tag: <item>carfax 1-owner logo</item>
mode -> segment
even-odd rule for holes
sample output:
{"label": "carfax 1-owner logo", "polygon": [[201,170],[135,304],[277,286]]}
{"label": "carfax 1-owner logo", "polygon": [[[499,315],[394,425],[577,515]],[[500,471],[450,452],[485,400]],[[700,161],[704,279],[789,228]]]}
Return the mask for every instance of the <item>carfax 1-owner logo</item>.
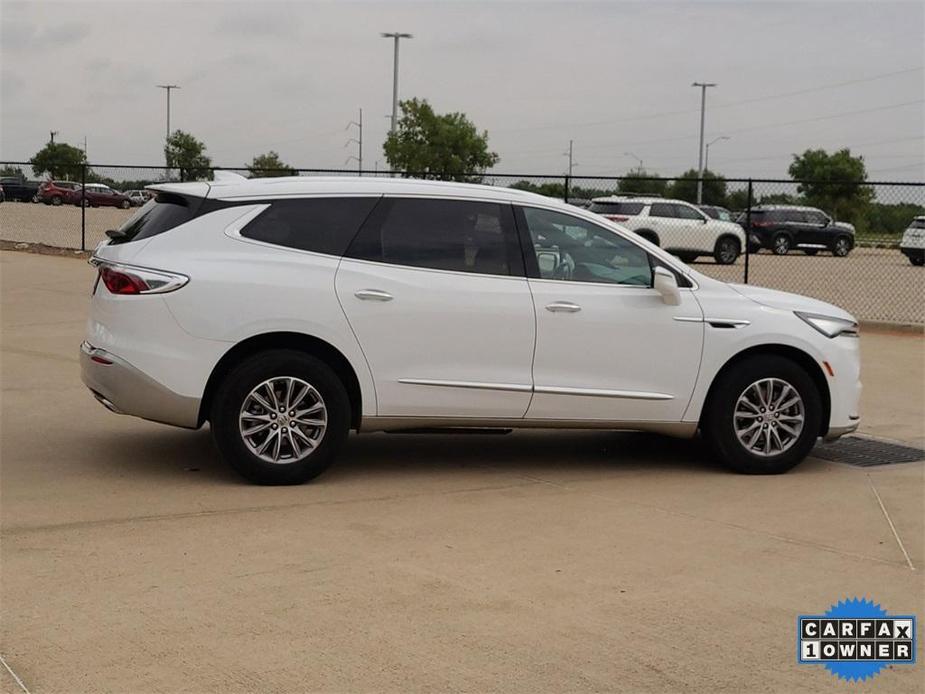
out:
{"label": "carfax 1-owner logo", "polygon": [[914,615],[891,615],[878,604],[866,599],[855,598],[839,602],[822,615],[802,615],[798,617],[797,659],[800,664],[824,665],[828,670],[842,679],[856,681],[875,676],[885,667],[893,665],[914,665],[916,658],[916,619]]}

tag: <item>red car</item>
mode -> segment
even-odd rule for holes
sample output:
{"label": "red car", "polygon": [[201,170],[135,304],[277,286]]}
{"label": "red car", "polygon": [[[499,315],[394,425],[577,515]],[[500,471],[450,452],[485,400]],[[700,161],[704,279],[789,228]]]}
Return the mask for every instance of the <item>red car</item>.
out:
{"label": "red car", "polygon": [[108,206],[119,207],[125,209],[131,208],[131,201],[129,197],[102,184],[87,183],[81,190],[80,186],[69,194],[68,201],[78,206],[88,206],[95,207]]}
{"label": "red car", "polygon": [[41,202],[57,206],[70,201],[70,196],[74,191],[80,187],[79,183],[67,181],[46,181],[40,184],[37,195]]}

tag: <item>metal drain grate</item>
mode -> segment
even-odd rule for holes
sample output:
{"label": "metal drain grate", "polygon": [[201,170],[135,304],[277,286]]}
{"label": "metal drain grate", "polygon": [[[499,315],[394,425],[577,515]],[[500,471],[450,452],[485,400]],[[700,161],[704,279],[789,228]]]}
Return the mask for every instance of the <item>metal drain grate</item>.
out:
{"label": "metal drain grate", "polygon": [[810,454],[813,457],[860,467],[867,467],[914,462],[925,460],[925,450],[918,448],[870,438],[854,436],[845,436],[833,443],[817,445]]}

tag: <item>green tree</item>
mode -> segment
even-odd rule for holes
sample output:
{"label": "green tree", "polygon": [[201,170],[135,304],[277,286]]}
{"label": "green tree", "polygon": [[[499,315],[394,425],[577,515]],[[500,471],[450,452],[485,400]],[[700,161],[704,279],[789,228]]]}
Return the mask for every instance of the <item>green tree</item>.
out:
{"label": "green tree", "polygon": [[618,193],[629,194],[637,194],[661,196],[665,196],[668,186],[667,180],[658,178],[656,173],[650,173],[643,169],[639,168],[631,171],[619,181],[617,188]]}
{"label": "green tree", "polygon": [[184,180],[191,180],[204,179],[211,180],[212,176],[211,169],[211,159],[206,154],[206,145],[190,134],[177,129],[168,139],[165,148],[165,156],[168,168],[175,169],[182,169]]}
{"label": "green tree", "polygon": [[3,166],[0,170],[0,176],[5,177],[15,177],[20,179],[24,179],[25,177],[23,170],[19,167],[9,166]]}
{"label": "green tree", "polygon": [[748,196],[748,191],[746,187],[729,192],[727,191],[725,206],[732,211],[743,211],[747,208],[749,203]]}
{"label": "green tree", "polygon": [[[709,170],[704,170],[703,174],[702,197],[702,204],[723,206],[726,201],[726,182],[725,178]],[[697,189],[699,174],[696,169],[690,169],[677,178],[669,188],[670,197],[680,199],[692,203],[697,203]]]}
{"label": "green tree", "polygon": [[867,178],[866,167],[862,156],[853,157],[849,149],[845,148],[831,154],[822,149],[809,149],[799,155],[793,155],[793,161],[788,170],[792,179],[798,183],[797,189],[807,205],[821,208],[837,219],[843,221],[857,221],[864,215],[869,204],[873,198],[873,193],[869,186],[863,185]]}
{"label": "green tree", "polygon": [[251,162],[246,166],[252,177],[274,177],[292,175],[297,175],[296,171],[282,161],[276,151],[270,150],[269,152],[254,157]]}
{"label": "green tree", "polygon": [[86,162],[86,157],[84,151],[77,147],[61,142],[54,143],[50,142],[30,159],[30,164],[36,176],[47,175],[53,179],[65,179],[80,180],[82,167]]}
{"label": "green tree", "polygon": [[396,132],[389,134],[383,146],[385,156],[392,170],[407,172],[426,177],[463,181],[477,181],[481,179],[478,174],[494,166],[499,160],[497,153],[489,151],[487,131],[479,132],[471,121],[462,113],[437,114],[426,100],[415,99],[400,102],[402,112]]}

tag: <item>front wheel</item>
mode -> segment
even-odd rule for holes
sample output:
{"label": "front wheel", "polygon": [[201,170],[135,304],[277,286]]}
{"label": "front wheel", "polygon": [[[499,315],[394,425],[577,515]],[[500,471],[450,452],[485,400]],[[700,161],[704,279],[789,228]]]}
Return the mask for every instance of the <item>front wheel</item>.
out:
{"label": "front wheel", "polygon": [[740,253],[740,243],[736,238],[726,237],[718,240],[715,246],[714,253],[714,260],[719,264],[726,265],[733,264],[737,259]]}
{"label": "front wheel", "polygon": [[916,256],[910,256],[910,261],[912,265],[917,266],[921,266],[925,265],[925,255],[920,255]]}
{"label": "front wheel", "polygon": [[836,239],[832,249],[833,255],[837,257],[844,257],[848,255],[852,248],[851,240],[847,237],[843,236]]}
{"label": "front wheel", "polygon": [[303,483],[321,474],[334,460],[345,440],[350,426],[350,407],[345,388],[334,372],[323,362],[312,356],[292,350],[269,350],[256,355],[236,367],[224,380],[215,395],[211,410],[211,425],[214,439],[224,459],[244,477],[255,483],[271,485]]}
{"label": "front wheel", "polygon": [[718,377],[705,410],[704,432],[721,460],[730,468],[743,474],[779,474],[787,471],[803,460],[813,447],[821,429],[823,407],[821,397],[813,380],[802,367],[790,360],[776,355],[756,355],[738,363]]}
{"label": "front wheel", "polygon": [[51,197],[51,204],[54,206],[59,206],[62,204],[63,200],[61,196],[56,196]]}

